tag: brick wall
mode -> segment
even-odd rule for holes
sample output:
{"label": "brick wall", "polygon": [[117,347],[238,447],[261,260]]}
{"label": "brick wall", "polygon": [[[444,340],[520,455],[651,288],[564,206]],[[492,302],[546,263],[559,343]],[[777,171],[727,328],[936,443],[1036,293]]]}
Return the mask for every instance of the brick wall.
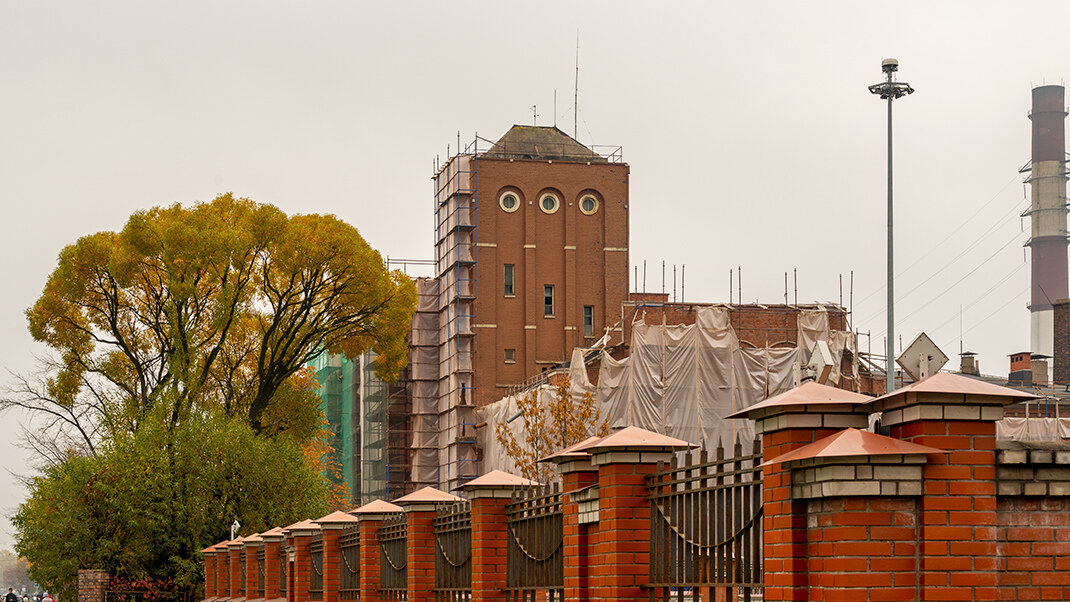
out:
{"label": "brick wall", "polygon": [[96,569],[80,569],[78,572],[77,582],[78,592],[78,602],[103,602],[104,598],[104,594],[110,579],[110,577],[107,571]]}
{"label": "brick wall", "polygon": [[1070,299],[1058,299],[1053,305],[1053,331],[1054,335],[1053,346],[1053,385],[1070,385]]}
{"label": "brick wall", "polygon": [[1021,497],[1000,498],[997,505],[997,518],[998,596],[1000,600],[1070,600],[1070,497]]}

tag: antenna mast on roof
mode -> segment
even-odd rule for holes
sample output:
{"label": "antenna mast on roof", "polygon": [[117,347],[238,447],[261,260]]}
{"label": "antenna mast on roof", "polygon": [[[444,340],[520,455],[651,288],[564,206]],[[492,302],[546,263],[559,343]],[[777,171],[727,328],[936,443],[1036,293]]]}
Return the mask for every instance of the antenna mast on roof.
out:
{"label": "antenna mast on roof", "polygon": [[578,65],[579,47],[579,31],[577,28],[576,45],[575,70],[574,105],[574,138],[578,139],[578,75],[579,69]]}

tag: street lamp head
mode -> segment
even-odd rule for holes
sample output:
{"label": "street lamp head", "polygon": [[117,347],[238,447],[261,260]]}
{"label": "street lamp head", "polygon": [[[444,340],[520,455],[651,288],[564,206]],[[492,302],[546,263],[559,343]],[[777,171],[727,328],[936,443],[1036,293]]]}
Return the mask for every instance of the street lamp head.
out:
{"label": "street lamp head", "polygon": [[892,73],[897,71],[899,63],[896,58],[887,58],[882,61],[882,71],[886,73]]}

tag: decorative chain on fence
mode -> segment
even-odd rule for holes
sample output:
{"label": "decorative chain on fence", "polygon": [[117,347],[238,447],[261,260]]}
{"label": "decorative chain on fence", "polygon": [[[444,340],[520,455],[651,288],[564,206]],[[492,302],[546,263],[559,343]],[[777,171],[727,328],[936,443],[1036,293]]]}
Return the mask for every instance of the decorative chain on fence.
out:
{"label": "decorative chain on fence", "polygon": [[442,602],[465,602],[471,600],[471,584],[472,572],[471,555],[472,551],[471,532],[471,511],[469,502],[465,501],[448,506],[438,507],[436,516],[433,520],[436,547],[435,554],[435,600]]}
{"label": "decorative chain on fence", "polygon": [[404,514],[399,514],[394,517],[385,519],[378,532],[381,553],[380,570],[380,597],[385,600],[395,601],[402,601],[407,600],[407,529],[406,518]]}
{"label": "decorative chain on fence", "polygon": [[323,588],[324,584],[323,573],[323,566],[324,562],[322,533],[318,533],[309,545],[310,575],[308,591],[310,600],[316,601],[323,599]]}
{"label": "decorative chain on fence", "polygon": [[668,466],[660,464],[656,473],[648,477],[647,485],[651,504],[651,542],[649,582],[650,600],[761,600],[763,582],[762,563],[762,459],[760,438],[753,440],[750,454],[744,454],[742,445],[737,438],[732,457],[726,458],[724,446],[718,446],[711,461],[706,449],[698,453],[688,452],[682,460],[677,455]]}
{"label": "decorative chain on fence", "polygon": [[340,566],[340,580],[339,597],[343,600],[359,600],[360,576],[360,541],[359,530],[356,526],[344,529],[339,538]]}
{"label": "decorative chain on fence", "polygon": [[511,501],[506,507],[507,525],[507,587],[513,600],[534,600],[540,591],[545,592],[545,600],[563,600],[564,574],[562,497],[558,486],[554,484],[529,490],[519,490],[513,494]]}

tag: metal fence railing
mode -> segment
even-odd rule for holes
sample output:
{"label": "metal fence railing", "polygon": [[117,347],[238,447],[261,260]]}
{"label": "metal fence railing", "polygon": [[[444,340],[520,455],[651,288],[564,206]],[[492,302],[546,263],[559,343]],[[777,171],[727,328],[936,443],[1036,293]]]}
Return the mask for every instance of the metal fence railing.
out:
{"label": "metal fence railing", "polygon": [[520,490],[514,493],[510,503],[506,505],[507,525],[507,587],[511,600],[533,600],[541,592],[545,592],[545,600],[563,601],[564,572],[562,496],[557,484],[530,490]]}
{"label": "metal fence railing", "polygon": [[471,512],[469,503],[465,501],[439,508],[433,522],[435,537],[435,600],[442,602],[465,602],[472,599],[471,588],[472,571],[471,556],[472,551],[471,530]]}

